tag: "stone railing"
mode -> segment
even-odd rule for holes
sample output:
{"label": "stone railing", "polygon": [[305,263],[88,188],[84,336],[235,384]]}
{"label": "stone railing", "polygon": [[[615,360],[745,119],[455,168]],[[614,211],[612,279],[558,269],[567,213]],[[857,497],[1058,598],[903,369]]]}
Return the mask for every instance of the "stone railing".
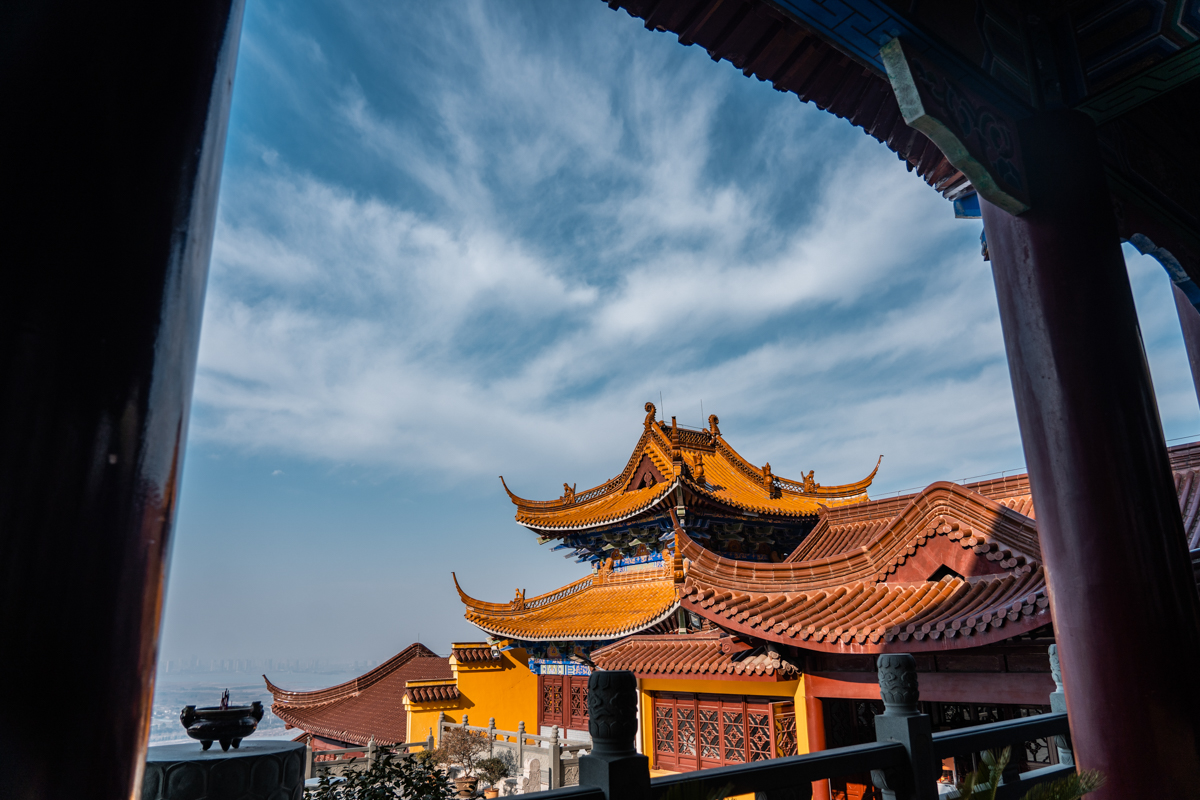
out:
{"label": "stone railing", "polygon": [[377,757],[383,752],[391,752],[406,757],[410,754],[408,748],[419,747],[431,752],[434,748],[434,738],[431,734],[426,740],[402,743],[392,746],[380,746],[372,739],[367,746],[336,749],[314,750],[310,744],[306,744],[303,771],[305,779],[319,778],[324,774],[335,775],[343,775],[350,770],[369,770],[374,764]]}
{"label": "stone railing", "polygon": [[444,712],[439,714],[437,730],[438,743],[442,741],[443,730],[463,729],[487,738],[489,757],[504,751],[510,752],[519,773],[515,778],[515,789],[522,793],[540,793],[543,786],[553,790],[578,784],[581,753],[590,750],[592,746],[590,742],[561,739],[558,726],[552,726],[548,735],[526,733],[524,721],[519,722],[517,732],[495,728],[495,718],[490,718],[487,727],[469,725],[468,715],[464,714],[461,723],[447,722]]}
{"label": "stone railing", "polygon": [[[997,788],[996,800],[1017,800],[1035,784],[1074,773],[1075,767],[1069,748],[1069,730],[1058,670],[1053,671],[1058,690],[1051,695],[1052,713],[932,734],[929,716],[919,712],[918,676],[912,655],[891,653],[878,658],[879,681],[885,712],[875,717],[876,742],[733,766],[691,772],[651,779],[648,758],[636,752],[634,743],[638,727],[636,678],[632,672],[596,671],[589,680],[589,727],[594,746],[591,754],[580,757],[580,786],[534,794],[540,800],[659,800],[677,786],[688,796],[701,796],[728,786],[731,795],[752,794],[759,800],[811,800],[813,782],[868,772],[886,800],[937,800],[942,758],[1021,744],[1038,738],[1057,737],[1061,764],[1020,774],[1014,758]],[[1051,647],[1052,667],[1057,667],[1056,651]]]}

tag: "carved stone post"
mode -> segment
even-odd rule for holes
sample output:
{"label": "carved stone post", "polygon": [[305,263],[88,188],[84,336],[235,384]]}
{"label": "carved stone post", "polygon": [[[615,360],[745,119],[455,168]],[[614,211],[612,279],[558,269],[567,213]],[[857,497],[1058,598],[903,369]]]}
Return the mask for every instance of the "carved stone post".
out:
{"label": "carved stone post", "polygon": [[[1049,653],[1051,669],[1051,674],[1056,686],[1056,690],[1050,694],[1050,704],[1053,712],[1067,712],[1066,703],[1057,648],[1057,644],[1049,646]],[[1056,740],[1059,762],[1065,765],[1074,765],[1074,756],[1071,746],[1070,735],[1064,736],[1052,737]]]}
{"label": "carved stone post", "polygon": [[305,758],[303,775],[306,780],[315,777],[314,766],[313,750],[310,743],[306,743],[305,748]]}
{"label": "carved stone post", "polygon": [[489,718],[488,743],[488,752],[489,758],[494,756],[494,747],[496,726],[494,717]]}
{"label": "carved stone post", "polygon": [[588,690],[589,730],[592,741],[592,753],[580,757],[580,785],[600,787],[608,800],[648,800],[650,794],[649,758],[636,752],[635,739],[638,728],[637,710],[638,706],[637,680],[634,673],[626,671],[594,671],[590,677]]}
{"label": "carved stone post", "polygon": [[369,741],[367,749],[367,766],[369,770],[374,766],[377,755],[377,745],[374,736],[372,736]]}
{"label": "carved stone post", "polygon": [[525,739],[526,733],[523,719],[518,725],[517,764],[518,770],[523,770],[524,766],[524,759]]}
{"label": "carved stone post", "polygon": [[561,787],[561,757],[558,738],[559,730],[558,726],[552,726],[549,736],[549,769],[550,789],[556,789]]}
{"label": "carved stone post", "polygon": [[932,748],[932,733],[929,717],[919,712],[919,693],[915,659],[910,654],[885,654],[878,657],[878,679],[885,712],[875,717],[876,740],[881,742],[894,741],[903,745],[908,753],[908,767],[891,770],[872,770],[873,783],[882,790],[884,800],[937,800],[936,778]]}
{"label": "carved stone post", "polygon": [[443,737],[443,733],[446,717],[445,711],[440,711],[438,717],[437,730],[436,734],[438,743],[441,743]]}
{"label": "carved stone post", "polygon": [[468,721],[468,714],[464,713],[462,717],[462,723],[461,723],[464,728],[468,726],[469,722]]}

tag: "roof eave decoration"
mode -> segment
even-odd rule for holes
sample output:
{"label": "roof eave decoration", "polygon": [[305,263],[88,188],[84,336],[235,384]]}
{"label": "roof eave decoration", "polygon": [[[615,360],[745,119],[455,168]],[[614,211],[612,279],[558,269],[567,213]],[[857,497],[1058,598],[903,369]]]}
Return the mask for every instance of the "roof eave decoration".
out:
{"label": "roof eave decoration", "polygon": [[310,691],[290,691],[273,684],[266,675],[262,676],[276,703],[281,703],[294,707],[308,707],[328,704],[345,698],[354,696],[386,677],[415,658],[439,658],[436,653],[419,643],[414,643],[387,661],[364,674],[347,682],[325,689]]}
{"label": "roof eave decoration", "polygon": [[[683,428],[673,417],[670,424],[655,419],[656,408],[647,402],[643,430],[623,472],[603,484],[578,493],[572,484],[563,483],[563,496],[549,501],[532,501],[512,493],[501,475],[502,485],[517,509],[516,518],[521,525],[540,532],[569,532],[623,522],[656,507],[675,488],[683,484],[697,496],[738,511],[794,518],[815,516],[823,507],[864,501],[881,464],[882,455],[868,477],[849,484],[823,486],[816,481],[812,469],[797,482],[773,474],[769,462],[762,467],[754,466],[733,449],[721,434],[716,415],[710,416],[709,429]],[[648,458],[655,471],[648,484],[640,465]],[[643,476],[635,487],[640,472]],[[655,483],[654,476],[663,478]]]}
{"label": "roof eave decoration", "polygon": [[649,628],[671,617],[679,606],[672,565],[668,561],[662,568],[617,574],[602,569],[552,592],[527,599],[523,590],[517,589],[513,600],[508,603],[492,603],[475,599],[463,591],[452,573],[456,589],[466,609],[465,618],[480,629],[494,636],[525,642],[608,641]]}

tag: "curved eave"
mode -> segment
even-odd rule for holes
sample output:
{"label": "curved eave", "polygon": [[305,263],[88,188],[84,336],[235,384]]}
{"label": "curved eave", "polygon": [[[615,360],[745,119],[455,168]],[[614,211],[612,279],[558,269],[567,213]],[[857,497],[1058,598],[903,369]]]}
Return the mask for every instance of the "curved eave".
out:
{"label": "curved eave", "polygon": [[739,501],[707,488],[712,484],[700,484],[689,478],[680,478],[679,482],[698,495],[711,502],[728,507],[736,511],[753,513],[758,515],[797,519],[809,518],[818,516],[823,505],[814,501],[811,510],[791,510],[770,505]]}
{"label": "curved eave", "polygon": [[[1035,522],[1000,504],[948,482],[936,482],[922,491],[895,517],[866,543],[841,553],[812,560],[780,563],[742,562],[715,554],[695,542],[684,531],[681,537],[681,554],[691,561],[688,574],[705,581],[748,592],[777,591],[803,591],[857,581],[883,580],[903,562],[910,547],[924,547],[944,534],[931,529],[938,520],[947,516],[959,517],[969,525],[978,527],[969,538],[954,540],[953,545],[959,547],[985,546],[990,549],[1005,549],[1026,560],[1030,569],[1042,561]],[[823,535],[819,525],[808,537]]]}
{"label": "curved eave", "polygon": [[862,582],[819,590],[791,593],[745,594],[687,579],[680,604],[732,632],[810,650],[854,654],[934,651],[967,648],[1002,641],[1050,623],[1049,597],[1043,569],[1031,573],[969,581],[954,579],[912,584],[867,584]]}
{"label": "curved eave", "polygon": [[465,593],[457,581],[456,574],[452,571],[452,577],[461,602],[470,610],[478,610],[494,616],[521,616],[535,610],[563,602],[581,591],[585,591],[592,583],[594,576],[589,575],[553,591],[524,600],[524,606],[521,610],[514,609],[512,603],[493,603],[479,600]]}
{"label": "curved eave", "polygon": [[[952,638],[939,631],[918,634],[898,633],[880,642],[871,642],[868,637],[861,642],[853,635],[845,632],[833,641],[801,641],[763,631],[748,625],[722,618],[719,625],[729,631],[793,646],[802,649],[830,653],[866,655],[870,654],[934,652],[974,647],[1001,642],[1051,623],[1050,609],[1046,608],[999,627],[988,627],[982,632],[972,630],[971,635],[956,635]],[[685,601],[680,605],[687,610],[699,613],[694,604]],[[842,635],[847,636],[849,641],[842,641]]]}
{"label": "curved eave", "polygon": [[389,675],[415,658],[437,658],[437,655],[420,643],[414,643],[384,663],[353,679],[326,689],[303,691],[293,691],[284,689],[272,683],[265,674],[262,676],[276,703],[282,703],[295,708],[304,708],[325,705],[356,695]]}
{"label": "curved eave", "polygon": [[524,642],[607,641],[634,634],[647,629],[671,617],[679,607],[679,602],[675,601],[661,613],[647,621],[638,622],[623,626],[569,629],[560,629],[549,635],[528,635],[524,633],[516,633],[486,618],[477,618],[469,614],[465,615],[467,620],[482,630],[496,636],[509,638]]}
{"label": "curved eave", "polygon": [[[632,510],[619,512],[610,516],[602,516],[585,520],[577,524],[566,524],[556,525],[551,522],[536,522],[518,515],[516,521],[523,526],[536,531],[559,532],[577,531],[615,524],[634,518],[657,506],[664,499],[679,485],[679,479],[669,482],[664,481],[662,490],[648,502]],[[581,510],[587,508],[587,504],[576,507]]]}
{"label": "curved eave", "polygon": [[[593,502],[610,496],[618,490],[623,489],[626,482],[632,475],[641,457],[647,440],[651,435],[651,428],[646,426],[622,472],[610,480],[589,489],[576,493],[576,497],[599,491],[601,493],[588,501]],[[499,476],[504,488],[510,499],[518,508],[518,517],[521,512],[530,513],[555,513],[568,510],[577,506],[576,502],[562,499],[547,501],[534,501],[518,496],[508,488],[503,476]]]}

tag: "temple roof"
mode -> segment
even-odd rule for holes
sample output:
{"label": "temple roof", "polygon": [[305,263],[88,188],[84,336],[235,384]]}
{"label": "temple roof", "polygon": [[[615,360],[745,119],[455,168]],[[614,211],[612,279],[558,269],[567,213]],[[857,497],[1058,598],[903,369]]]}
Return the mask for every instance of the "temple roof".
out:
{"label": "temple roof", "polygon": [[660,505],[679,486],[688,494],[734,511],[791,518],[816,515],[822,507],[832,507],[867,500],[867,492],[880,464],[865,478],[850,484],[821,487],[812,473],[800,480],[789,480],[772,474],[769,463],[759,468],[742,457],[722,437],[716,415],[710,416],[710,427],[699,431],[655,420],[655,405],[649,403],[642,433],[622,473],[601,485],[578,493],[565,483],[563,497],[549,501],[533,501],[517,496],[504,486],[517,509],[516,521],[531,528],[548,532],[578,530],[625,521]]}
{"label": "temple roof", "polygon": [[[494,635],[529,641],[604,640],[643,631],[669,617],[678,604],[736,635],[820,651],[852,653],[911,652],[973,647],[1008,639],[1050,622],[1049,600],[1028,476],[1016,475],[961,485],[937,481],[916,494],[821,509],[819,521],[807,538],[783,563],[751,562],[724,557],[704,548],[677,526],[677,552],[686,564],[686,573],[669,571],[670,559],[660,569],[611,576],[601,571],[556,591],[526,601],[521,595],[509,604],[482,603],[460,591],[470,621]],[[594,651],[597,663],[609,669],[628,668],[616,664],[643,664],[646,671],[724,669],[717,646],[705,638],[642,635]],[[1200,446],[1200,442],[1169,449],[1190,548],[1200,547]]]}
{"label": "temple roof", "polygon": [[648,628],[673,614],[678,605],[669,560],[663,569],[650,569],[628,573],[607,573],[603,569],[553,592],[528,599],[518,590],[517,597],[508,603],[489,603],[470,597],[459,586],[455,575],[455,585],[466,608],[465,618],[484,631],[499,637],[531,642],[599,641],[614,639]]}
{"label": "temple roof", "polygon": [[763,647],[756,648],[724,633],[714,631],[687,635],[634,635],[593,652],[592,659],[600,669],[633,671],[640,677],[681,677],[717,679],[731,676],[751,678],[786,680],[798,677],[799,669],[776,652]]}
{"label": "temple roof", "polygon": [[712,554],[682,535],[682,553],[689,562],[681,602],[723,628],[751,636],[810,649],[843,652],[914,651],[974,646],[1007,638],[1049,622],[1049,604],[1035,521],[980,493],[952,483],[938,481],[916,495],[829,511],[795,554],[782,564],[738,562]]}
{"label": "temple roof", "polygon": [[263,676],[275,700],[271,710],[290,727],[299,728],[316,735],[358,745],[367,745],[373,737],[378,744],[391,745],[404,742],[407,734],[407,717],[402,703],[408,681],[450,679],[452,674],[448,659],[437,655],[422,644],[413,644],[380,666],[351,681],[322,690],[298,692],[282,689]]}

